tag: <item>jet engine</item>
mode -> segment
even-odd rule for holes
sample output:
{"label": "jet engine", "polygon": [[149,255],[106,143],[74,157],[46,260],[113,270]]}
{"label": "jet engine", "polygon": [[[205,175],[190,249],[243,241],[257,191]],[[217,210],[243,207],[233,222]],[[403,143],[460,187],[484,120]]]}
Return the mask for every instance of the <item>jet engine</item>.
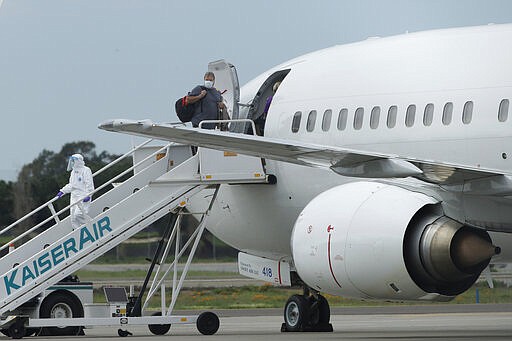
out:
{"label": "jet engine", "polygon": [[466,226],[445,216],[439,201],[429,196],[391,185],[374,182],[356,182],[335,187],[318,195],[303,210],[296,221],[292,235],[291,244],[294,263],[298,275],[309,287],[322,292],[338,295],[369,299],[398,300],[428,300],[446,301],[465,291],[474,283],[493,255],[499,253],[499,248],[493,246],[486,231]]}

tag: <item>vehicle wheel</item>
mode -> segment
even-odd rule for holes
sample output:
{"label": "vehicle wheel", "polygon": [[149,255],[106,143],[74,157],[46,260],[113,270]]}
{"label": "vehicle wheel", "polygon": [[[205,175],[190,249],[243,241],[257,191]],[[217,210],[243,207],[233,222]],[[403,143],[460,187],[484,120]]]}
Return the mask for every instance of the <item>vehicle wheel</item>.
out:
{"label": "vehicle wheel", "polygon": [[[171,328],[171,324],[151,324],[149,325],[148,326],[149,330],[155,335],[163,335],[167,333],[170,329]],[[153,314],[151,315],[153,316],[161,316],[161,312],[157,312]]]}
{"label": "vehicle wheel", "polygon": [[38,332],[40,328],[27,328],[25,332],[25,337],[28,337],[34,335]]}
{"label": "vehicle wheel", "polygon": [[[41,328],[26,328],[24,337],[28,337],[31,336],[37,333],[40,329]],[[10,337],[10,334],[8,329],[1,329],[0,332],[4,335],[8,337]]]}
{"label": "vehicle wheel", "polygon": [[14,339],[20,339],[25,336],[26,330],[26,329],[23,323],[19,321],[18,321],[14,323],[8,328],[8,333],[11,338]]}
{"label": "vehicle wheel", "polygon": [[285,306],[284,313],[284,318],[286,330],[292,332],[301,331],[305,325],[307,325],[309,321],[309,305],[307,300],[304,296],[300,295],[292,295],[288,300]]}
{"label": "vehicle wheel", "polygon": [[127,330],[119,329],[118,330],[118,334],[121,338],[122,337],[132,336],[133,334]]}
{"label": "vehicle wheel", "polygon": [[[63,292],[56,292],[45,298],[40,308],[39,314],[40,318],[63,318],[82,317],[84,316],[82,304],[74,297]],[[83,327],[75,326],[63,326],[61,327],[48,327],[42,328],[40,335],[58,336],[67,335],[79,335]]]}
{"label": "vehicle wheel", "polygon": [[197,328],[200,333],[204,335],[211,335],[215,334],[218,330],[220,325],[220,322],[218,317],[215,313],[211,312],[202,312],[198,317],[196,323]]}

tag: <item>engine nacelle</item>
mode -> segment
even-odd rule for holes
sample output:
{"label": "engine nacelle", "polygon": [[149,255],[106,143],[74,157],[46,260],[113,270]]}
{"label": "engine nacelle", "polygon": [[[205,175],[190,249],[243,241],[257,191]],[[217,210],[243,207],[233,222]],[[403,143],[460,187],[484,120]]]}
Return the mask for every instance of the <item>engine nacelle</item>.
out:
{"label": "engine nacelle", "polygon": [[335,187],[317,196],[303,210],[295,223],[291,243],[295,267],[302,280],[313,289],[332,294],[369,299],[400,300],[448,300],[468,289],[476,280],[491,258],[499,249],[491,245],[489,236],[485,231],[465,226],[443,215],[441,205],[434,198],[395,186],[374,182],[358,182]]}

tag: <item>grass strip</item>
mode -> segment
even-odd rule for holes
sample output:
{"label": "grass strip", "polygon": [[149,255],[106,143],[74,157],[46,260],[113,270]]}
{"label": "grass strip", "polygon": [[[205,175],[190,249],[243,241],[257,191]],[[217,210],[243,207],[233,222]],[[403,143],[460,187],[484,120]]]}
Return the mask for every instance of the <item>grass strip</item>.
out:
{"label": "grass strip", "polygon": [[[183,310],[220,309],[239,309],[262,308],[282,308],[289,297],[294,294],[300,294],[302,291],[298,289],[282,288],[269,285],[261,286],[249,286],[222,288],[194,289],[182,290],[178,299],[175,309]],[[497,285],[494,289],[490,289],[484,283],[475,285],[465,293],[452,300],[449,304],[471,304],[476,302],[476,288],[479,292],[480,303],[512,303],[512,293],[509,288],[503,285]],[[365,301],[358,299],[353,299],[329,295],[325,295],[331,307],[354,306],[378,306],[424,304],[438,304],[434,302],[399,302]],[[152,298],[149,305],[150,309],[158,309],[160,305],[160,296],[159,293]],[[101,289],[95,290],[94,298],[96,303],[106,302]],[[170,296],[168,292],[167,304],[170,304]],[[446,301],[441,304],[447,304]]]}

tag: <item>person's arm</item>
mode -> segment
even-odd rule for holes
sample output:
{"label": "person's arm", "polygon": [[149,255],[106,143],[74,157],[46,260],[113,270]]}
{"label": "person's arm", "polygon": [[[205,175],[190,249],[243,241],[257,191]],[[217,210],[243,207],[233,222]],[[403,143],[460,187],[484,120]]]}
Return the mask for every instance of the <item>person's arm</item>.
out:
{"label": "person's arm", "polygon": [[70,193],[72,189],[71,180],[72,175],[71,173],[69,180],[68,184],[67,184],[59,190],[61,191],[59,192],[64,192],[62,193],[66,194]]}
{"label": "person's arm", "polygon": [[262,114],[264,114],[264,115],[268,113],[273,97],[274,96],[269,96],[266,101],[266,103]]}
{"label": "person's arm", "polygon": [[192,95],[188,95],[187,98],[187,104],[192,104],[197,102],[204,98],[206,96],[207,92],[206,90],[202,90],[197,96]]}

